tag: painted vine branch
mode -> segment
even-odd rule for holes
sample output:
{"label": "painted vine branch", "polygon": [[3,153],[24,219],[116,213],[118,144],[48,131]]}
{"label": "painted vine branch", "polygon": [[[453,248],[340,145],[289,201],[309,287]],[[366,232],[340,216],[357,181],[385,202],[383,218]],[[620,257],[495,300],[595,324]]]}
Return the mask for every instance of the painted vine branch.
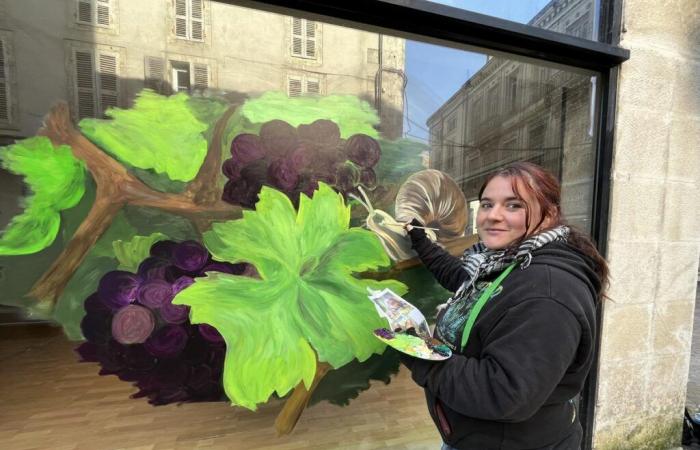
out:
{"label": "painted vine branch", "polygon": [[87,139],[71,123],[69,108],[65,102],[60,102],[52,108],[44,121],[44,125],[38,134],[48,137],[54,145],[69,145],[75,157],[83,161],[96,183],[96,199],[90,211],[62,252],[27,294],[40,302],[47,302],[50,307],[54,307],[64,288],[91,248],[109,227],[119,211],[127,205],[152,207],[183,216],[193,221],[205,219],[220,220],[241,217],[242,208],[222,202],[215,182],[204,183],[204,180],[215,179],[221,159],[221,138],[227,122],[238,105],[231,106],[219,120],[216,126],[212,145],[197,175],[183,194],[164,193],[153,190],[128,172],[126,168]]}

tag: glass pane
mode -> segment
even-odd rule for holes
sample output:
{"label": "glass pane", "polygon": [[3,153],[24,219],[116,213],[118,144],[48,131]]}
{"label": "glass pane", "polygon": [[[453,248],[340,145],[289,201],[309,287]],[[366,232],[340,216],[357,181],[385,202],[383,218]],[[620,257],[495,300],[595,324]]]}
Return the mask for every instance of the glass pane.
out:
{"label": "glass pane", "polygon": [[[154,419],[165,432],[118,430],[97,447],[136,447],[147,432],[154,446],[171,447],[174,435],[187,449],[200,440],[215,448],[264,447],[306,448],[312,440],[320,446],[438,448],[441,440],[424,406],[422,394],[399,364],[398,355],[372,336],[373,330],[386,325],[367,298],[367,290],[388,287],[403,293],[433,323],[435,308],[450,296],[418,262],[401,228],[409,217],[421,218],[439,243],[456,255],[477,241],[475,219],[478,192],[487,175],[515,161],[532,161],[552,171],[562,182],[564,215],[585,231],[590,230],[596,138],[596,73],[474,50],[468,51],[372,32],[211,1],[201,2],[202,39],[180,33],[179,22],[191,31],[196,2],[111,1],[109,26],[76,25],[79,1],[50,2],[41,18],[27,2],[4,2],[2,40],[9,122],[0,121],[0,305],[15,306],[39,315],[62,326],[66,359],[76,345],[95,373],[113,374],[110,401],[124,401],[124,408],[192,401],[220,402],[207,409],[184,405],[176,411],[187,416]],[[38,391],[28,415],[12,411],[17,423],[60,402],[48,391]],[[56,437],[55,448],[74,446],[82,437],[80,424]],[[294,434],[276,438],[275,420],[282,434],[294,427],[294,404],[303,406]],[[109,84],[99,74],[101,55],[109,55]],[[105,398],[97,394],[78,407],[98,410]],[[53,371],[32,365],[20,378]],[[148,408],[138,414],[167,414],[172,408]],[[91,378],[83,373],[66,376],[79,380]],[[306,394],[315,377],[320,380],[311,394]],[[76,385],[76,392],[88,392],[93,387]],[[32,386],[52,386],[30,378]]]}
{"label": "glass pane", "polygon": [[600,0],[429,0],[429,1],[507,20],[590,40],[598,40],[598,28],[600,13]]}

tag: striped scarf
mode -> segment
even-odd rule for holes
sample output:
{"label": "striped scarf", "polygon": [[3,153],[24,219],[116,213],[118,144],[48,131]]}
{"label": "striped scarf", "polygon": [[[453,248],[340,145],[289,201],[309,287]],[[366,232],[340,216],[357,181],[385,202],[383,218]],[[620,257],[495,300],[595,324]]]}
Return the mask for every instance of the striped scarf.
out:
{"label": "striped scarf", "polygon": [[500,250],[489,250],[480,242],[467,249],[462,256],[463,267],[469,275],[467,279],[446,304],[440,306],[447,306],[470,295],[477,280],[492,273],[498,273],[515,261],[520,262],[520,268],[524,270],[529,266],[532,259],[532,251],[554,241],[566,241],[569,234],[569,229],[566,225],[557,227],[534,235],[526,239],[518,246]]}

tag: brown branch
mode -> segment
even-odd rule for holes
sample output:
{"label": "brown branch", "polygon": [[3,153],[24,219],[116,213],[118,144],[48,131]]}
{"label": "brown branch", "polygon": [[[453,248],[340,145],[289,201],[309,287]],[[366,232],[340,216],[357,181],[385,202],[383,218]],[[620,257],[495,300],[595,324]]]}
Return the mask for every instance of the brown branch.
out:
{"label": "brown branch", "polygon": [[242,212],[241,208],[217,200],[209,204],[199,204],[187,195],[158,192],[150,188],[127,171],[125,167],[112,158],[83,136],[71,123],[70,114],[67,104],[62,102],[53,107],[45,119],[44,125],[38,134],[48,137],[54,145],[69,145],[75,157],[83,161],[97,184],[97,197],[90,212],[59,256],[48,270],[35,284],[28,295],[40,301],[47,302],[53,307],[70,279],[93,245],[109,227],[119,210],[126,205],[144,206],[156,208],[193,219],[205,217],[224,220],[240,217]]}
{"label": "brown branch", "polygon": [[303,381],[296,386],[292,394],[285,402],[284,406],[278,415],[275,421],[275,426],[278,436],[291,433],[308,403],[315,389],[321,380],[332,367],[328,363],[317,362],[317,366],[314,378],[309,390],[305,387]]}

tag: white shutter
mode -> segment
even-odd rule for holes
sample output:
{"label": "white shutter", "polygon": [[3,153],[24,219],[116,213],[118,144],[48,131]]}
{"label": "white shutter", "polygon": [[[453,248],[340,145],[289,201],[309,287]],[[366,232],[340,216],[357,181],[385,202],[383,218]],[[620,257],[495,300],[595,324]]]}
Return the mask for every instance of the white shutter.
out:
{"label": "white shutter", "polygon": [[302,81],[301,77],[288,77],[288,93],[289,97],[298,97],[302,95]]}
{"label": "white shutter", "polygon": [[98,52],[98,73],[97,75],[99,91],[99,113],[102,117],[109,107],[116,107],[118,103],[118,53]]}
{"label": "white shutter", "polygon": [[306,83],[306,93],[309,94],[319,94],[320,92],[320,83],[318,79],[314,78],[307,78]]}
{"label": "white shutter", "polygon": [[191,39],[201,41],[204,39],[204,33],[203,10],[203,0],[191,0],[191,13],[190,17],[191,23]]}
{"label": "white shutter", "polygon": [[9,91],[7,60],[4,41],[0,38],[0,121],[10,122],[9,111],[9,96],[8,89]]}
{"label": "white shutter", "polygon": [[144,65],[145,71],[145,87],[150,88],[159,93],[163,92],[164,68],[165,64],[162,58],[146,56]]}
{"label": "white shutter", "polygon": [[315,59],[316,57],[316,22],[312,21],[304,20],[305,24],[305,46],[304,57]]}
{"label": "white shutter", "polygon": [[92,0],[78,0],[77,19],[78,22],[92,24],[93,22],[93,7]]}
{"label": "white shutter", "polygon": [[106,26],[110,26],[110,0],[97,0],[97,6],[96,4],[97,14],[97,19],[96,21],[97,25]]}
{"label": "white shutter", "polygon": [[188,27],[187,0],[175,0],[175,33],[177,37],[184,38],[188,38]]}
{"label": "white shutter", "polygon": [[209,73],[208,66],[204,64],[193,64],[194,80],[194,89],[207,89],[209,85]]}
{"label": "white shutter", "polygon": [[77,115],[79,119],[87,117],[95,117],[96,108],[95,103],[94,66],[93,51],[81,51],[77,50],[74,52],[75,72],[75,83],[76,97]]}
{"label": "white shutter", "polygon": [[292,46],[291,50],[293,56],[303,56],[303,52],[302,19],[296,18],[292,18]]}

